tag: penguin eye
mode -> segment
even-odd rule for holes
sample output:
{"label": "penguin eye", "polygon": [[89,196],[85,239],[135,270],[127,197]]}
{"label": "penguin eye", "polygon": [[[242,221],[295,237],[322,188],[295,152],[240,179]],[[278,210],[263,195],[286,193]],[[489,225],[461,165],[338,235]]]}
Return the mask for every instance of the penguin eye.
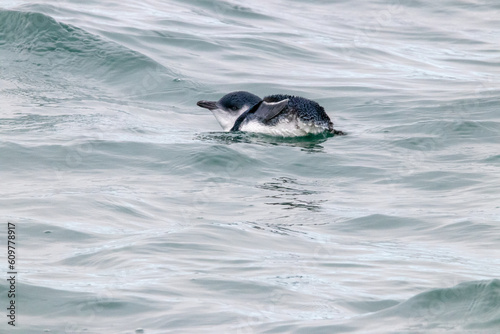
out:
{"label": "penguin eye", "polygon": [[234,111],[236,111],[238,108],[236,106],[232,106],[230,109]]}

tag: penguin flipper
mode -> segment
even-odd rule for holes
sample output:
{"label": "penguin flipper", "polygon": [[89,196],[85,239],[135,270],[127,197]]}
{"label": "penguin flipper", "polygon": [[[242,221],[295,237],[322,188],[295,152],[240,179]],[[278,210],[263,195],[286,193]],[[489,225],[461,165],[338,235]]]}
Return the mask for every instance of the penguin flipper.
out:
{"label": "penguin flipper", "polygon": [[262,100],[238,117],[230,131],[239,131],[242,123],[251,115],[263,123],[265,123],[275,117],[287,108],[289,99],[285,99],[278,102],[266,102]]}
{"label": "penguin flipper", "polygon": [[254,113],[257,119],[258,119],[264,123],[270,120],[275,117],[287,108],[289,99],[285,99],[278,102],[269,102],[263,101],[258,108]]}
{"label": "penguin flipper", "polygon": [[255,111],[259,109],[263,102],[262,99],[248,110],[242,114],[238,117],[230,131],[239,131],[242,123],[249,115],[255,113]]}

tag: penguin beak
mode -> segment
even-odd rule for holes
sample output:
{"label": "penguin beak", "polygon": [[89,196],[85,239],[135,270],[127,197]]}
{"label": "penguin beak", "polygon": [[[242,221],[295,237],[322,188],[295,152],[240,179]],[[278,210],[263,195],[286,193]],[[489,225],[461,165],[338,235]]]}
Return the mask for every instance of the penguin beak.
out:
{"label": "penguin beak", "polygon": [[218,109],[217,105],[215,101],[210,101],[202,100],[197,102],[197,105],[203,108],[210,109],[208,110],[213,110]]}

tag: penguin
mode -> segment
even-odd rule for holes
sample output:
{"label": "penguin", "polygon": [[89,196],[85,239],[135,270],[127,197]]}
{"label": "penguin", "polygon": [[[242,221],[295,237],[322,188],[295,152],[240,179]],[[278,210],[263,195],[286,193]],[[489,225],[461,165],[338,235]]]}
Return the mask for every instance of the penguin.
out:
{"label": "penguin", "polygon": [[224,131],[239,131],[259,133],[276,136],[289,137],[295,137],[320,134],[344,135],[346,133],[333,129],[333,124],[323,108],[316,102],[302,97],[280,94],[266,96],[262,99],[254,94],[244,91],[237,91],[226,94],[218,101],[210,101],[202,100],[197,102],[198,106],[208,109],[212,112],[222,127]]}

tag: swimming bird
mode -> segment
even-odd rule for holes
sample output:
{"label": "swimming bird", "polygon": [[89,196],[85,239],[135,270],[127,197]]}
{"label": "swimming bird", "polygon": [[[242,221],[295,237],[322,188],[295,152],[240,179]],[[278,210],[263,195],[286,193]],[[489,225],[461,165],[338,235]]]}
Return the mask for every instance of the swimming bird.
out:
{"label": "swimming bird", "polygon": [[225,131],[240,131],[260,133],[278,136],[289,137],[305,136],[311,134],[330,133],[336,135],[344,135],[344,132],[333,129],[333,124],[323,108],[316,102],[302,97],[280,94],[267,96],[262,99],[254,94],[244,91],[237,91],[226,94],[218,101],[208,101],[204,100],[198,101],[196,105],[210,110]]}

